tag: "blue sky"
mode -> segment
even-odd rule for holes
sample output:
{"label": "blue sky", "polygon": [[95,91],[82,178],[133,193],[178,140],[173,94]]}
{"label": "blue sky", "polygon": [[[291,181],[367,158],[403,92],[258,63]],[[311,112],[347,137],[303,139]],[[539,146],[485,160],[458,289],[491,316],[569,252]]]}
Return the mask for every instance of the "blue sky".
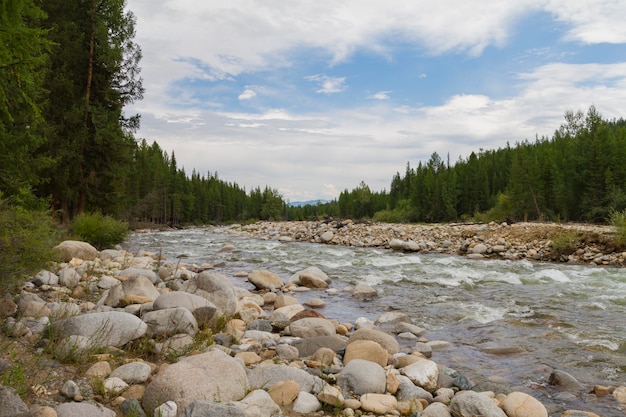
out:
{"label": "blue sky", "polygon": [[562,122],[565,110],[586,110],[593,104],[605,118],[626,117],[626,4],[621,0],[445,0],[433,1],[307,0],[232,0],[228,2],[189,0],[128,0],[127,7],[137,16],[137,41],[143,49],[142,74],[146,91],[145,98],[127,110],[142,114],[142,127],[137,137],[158,142],[167,153],[175,152],[179,167],[204,173],[218,171],[220,178],[247,188],[269,185],[291,201],[336,198],[343,189],[352,189],[364,180],[373,190],[387,189],[394,174],[428,159],[434,151],[455,161],[481,149],[493,149],[537,136],[551,136]]}

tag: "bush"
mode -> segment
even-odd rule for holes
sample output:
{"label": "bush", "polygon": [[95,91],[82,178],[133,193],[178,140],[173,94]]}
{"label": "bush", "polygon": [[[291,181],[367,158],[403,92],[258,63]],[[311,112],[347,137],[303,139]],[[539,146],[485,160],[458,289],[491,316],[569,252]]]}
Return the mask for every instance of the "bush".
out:
{"label": "bush", "polygon": [[609,214],[609,224],[614,227],[615,231],[615,236],[616,244],[620,246],[626,245],[626,210],[618,211],[612,210]]}
{"label": "bush", "polygon": [[123,242],[129,234],[128,223],[117,220],[110,216],[104,216],[98,213],[82,213],[73,220],[70,225],[71,232],[83,240],[91,244],[99,250],[110,248]]}
{"label": "bush", "polygon": [[0,284],[3,288],[10,284],[20,285],[14,279],[35,272],[44,267],[46,263],[55,259],[55,254],[52,248],[60,242],[61,237],[52,219],[44,210],[28,210],[20,206],[10,204],[7,200],[0,198]]}

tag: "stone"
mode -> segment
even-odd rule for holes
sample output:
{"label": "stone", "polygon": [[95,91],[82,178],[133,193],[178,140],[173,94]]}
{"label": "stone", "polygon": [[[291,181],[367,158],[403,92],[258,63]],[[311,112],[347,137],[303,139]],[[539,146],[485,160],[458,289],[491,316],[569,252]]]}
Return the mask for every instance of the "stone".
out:
{"label": "stone", "polygon": [[552,385],[558,386],[564,389],[570,391],[579,391],[584,389],[584,386],[571,375],[566,372],[558,370],[554,370],[550,375],[548,381]]}
{"label": "stone", "polygon": [[198,331],[198,326],[194,316],[188,309],[180,307],[147,312],[143,316],[143,320],[148,326],[146,333],[148,337],[152,337],[156,335],[162,335],[171,336],[177,334],[187,334],[193,337]]}
{"label": "stone", "polygon": [[449,406],[452,415],[469,416],[502,417],[507,417],[505,413],[488,396],[472,391],[463,391],[454,396]]}
{"label": "stone", "polygon": [[19,311],[18,309],[19,316],[24,317],[40,318],[41,317],[49,317],[51,313],[50,308],[46,307],[45,303],[32,300],[19,304]]}
{"label": "stone", "polygon": [[385,394],[368,393],[361,396],[360,398],[361,408],[366,411],[378,414],[382,414],[384,415],[396,410],[397,406],[397,399],[393,395]]}
{"label": "stone", "polygon": [[293,404],[292,410],[297,413],[306,414],[313,413],[321,409],[322,405],[315,395],[304,391],[300,391],[296,399]]}
{"label": "stone", "polygon": [[110,375],[110,377],[117,377],[121,379],[128,384],[139,384],[143,383],[147,381],[151,374],[151,367],[147,363],[141,362],[132,362],[121,366],[115,369]]}
{"label": "stone", "polygon": [[292,380],[286,381],[279,381],[274,384],[269,388],[268,392],[271,397],[275,403],[281,406],[290,405],[296,400],[300,391],[299,386],[297,382]]}
{"label": "stone", "polygon": [[240,352],[235,355],[235,358],[241,360],[246,366],[250,366],[251,365],[256,364],[262,361],[262,359],[257,353],[253,352]]}
{"label": "stone", "polygon": [[16,314],[18,310],[18,306],[13,300],[3,297],[1,298],[0,299],[0,317],[10,317]]}
{"label": "stone", "polygon": [[420,415],[422,417],[451,417],[450,412],[445,404],[439,403],[431,403],[426,407]]}
{"label": "stone", "polygon": [[332,241],[334,237],[334,233],[331,231],[326,231],[320,235],[320,241],[323,243],[328,243]]}
{"label": "stone", "polygon": [[180,417],[246,417],[245,411],[241,408],[234,404],[225,404],[208,400],[195,400],[187,406],[182,407],[184,410]]}
{"label": "stone", "polygon": [[300,303],[297,299],[291,296],[282,294],[277,296],[274,302],[274,308],[276,309],[287,306],[292,305],[299,305]]}
{"label": "stone", "polygon": [[317,350],[314,354],[310,356],[310,360],[320,362],[323,366],[327,367],[331,366],[333,362],[336,357],[336,352],[329,348],[324,347]]}
{"label": "stone", "polygon": [[81,277],[79,273],[73,268],[68,267],[61,270],[58,275],[59,277],[59,284],[70,289],[74,289],[80,283]]}
{"label": "stone", "polygon": [[166,417],[177,417],[178,406],[175,402],[170,400],[160,405],[154,409],[153,416]]}
{"label": "stone", "polygon": [[281,410],[279,406],[274,401],[270,395],[264,389],[258,389],[252,391],[244,398],[236,403],[237,406],[242,407],[247,415],[257,415],[261,417],[272,417],[280,414]]}
{"label": "stone", "polygon": [[52,407],[46,406],[34,405],[31,410],[30,413],[25,416],[26,417],[58,417],[56,412]]}
{"label": "stone", "polygon": [[307,300],[302,304],[305,306],[312,308],[322,308],[326,306],[326,302],[321,299],[317,298],[314,298]]}
{"label": "stone", "polygon": [[0,408],[0,417],[13,417],[22,413],[28,412],[28,407],[15,392],[13,388],[8,387],[0,386],[0,404],[2,405]]}
{"label": "stone", "polygon": [[274,384],[280,381],[285,381],[292,380],[299,384],[300,390],[314,393],[318,393],[324,383],[319,377],[316,377],[301,369],[285,365],[267,364],[261,364],[250,371],[248,378],[250,388],[257,389],[261,389],[266,387],[270,387]]}
{"label": "stone", "polygon": [[401,323],[411,323],[410,317],[405,313],[397,311],[390,311],[392,312],[387,312],[377,317],[374,323],[380,330],[386,332],[395,330],[396,326]]}
{"label": "stone", "polygon": [[60,391],[66,398],[71,399],[73,400],[76,396],[81,395],[81,392],[79,387],[75,382],[71,380],[67,380],[63,385]]}
{"label": "stone", "polygon": [[219,350],[213,350],[208,352],[183,358],[177,362],[166,367],[156,374],[146,388],[142,403],[145,409],[152,410],[159,406],[165,398],[176,402],[180,409],[184,409],[195,400],[199,398],[204,398],[225,403],[231,401],[239,400],[244,396],[249,384],[245,368],[242,363]]}
{"label": "stone", "polygon": [[280,344],[275,347],[276,354],[280,358],[287,361],[293,361],[299,357],[299,352],[297,348],[293,346],[286,344]]}
{"label": "stone", "polygon": [[144,297],[153,301],[157,299],[160,294],[151,281],[146,277],[142,275],[133,275],[121,283],[123,294],[126,295],[131,295]]}
{"label": "stone", "polygon": [[299,357],[307,357],[313,355],[319,348],[328,348],[336,352],[339,352],[347,347],[346,341],[336,336],[320,336],[306,339],[295,340],[292,345],[298,349],[299,353]]}
{"label": "stone", "polygon": [[144,296],[138,295],[129,294],[125,294],[120,297],[118,304],[119,307],[124,307],[149,303],[153,302],[152,298]]}
{"label": "stone", "polygon": [[303,285],[300,280],[300,275],[305,274],[315,277],[322,280],[328,284],[331,282],[331,281],[327,274],[323,272],[320,268],[313,266],[304,269],[293,274],[288,280],[289,283],[294,283],[298,285]]}
{"label": "stone", "polygon": [[86,402],[66,402],[54,407],[58,417],[83,417],[87,416],[92,417],[116,417],[116,412],[101,405],[97,405]]}
{"label": "stone", "polygon": [[346,364],[355,359],[362,359],[376,363],[383,367],[387,365],[389,354],[380,344],[372,340],[367,340],[356,340],[348,344],[346,348],[343,360],[344,364]]}
{"label": "stone", "polygon": [[361,328],[352,333],[348,342],[349,344],[357,340],[369,340],[377,342],[381,346],[386,349],[388,353],[392,355],[398,353],[400,350],[397,340],[392,336],[379,330],[366,328]]}
{"label": "stone", "polygon": [[217,273],[212,273],[208,271],[204,271],[184,283],[180,290],[204,297],[216,306],[217,310],[216,314],[220,315],[233,316],[238,308],[237,298],[233,284],[225,275]]}
{"label": "stone", "polygon": [[129,416],[136,417],[146,417],[146,415],[141,406],[141,405],[137,399],[125,399],[119,406],[120,410],[124,416],[131,417]]}
{"label": "stone", "polygon": [[544,405],[532,396],[521,392],[513,392],[508,394],[500,406],[507,416],[508,417],[548,417],[548,413]]}
{"label": "stone", "polygon": [[58,251],[61,262],[68,262],[75,258],[79,258],[85,260],[94,260],[98,255],[98,251],[90,244],[86,242],[70,240],[66,240],[53,248]]}
{"label": "stone", "polygon": [[423,399],[430,403],[433,401],[433,397],[431,393],[422,388],[417,386],[407,377],[403,375],[396,375],[399,385],[397,390],[395,394],[399,402],[400,401],[409,401],[413,399]]}
{"label": "stone", "polygon": [[45,270],[40,270],[35,276],[32,281],[36,286],[40,287],[43,285],[47,285],[54,286],[59,284],[59,277],[55,274],[49,271]]}
{"label": "stone", "polygon": [[354,359],[344,366],[337,378],[337,385],[345,392],[351,392],[358,395],[370,393],[384,393],[386,389],[386,377],[385,370],[378,364],[370,361],[359,359]]}
{"label": "stone", "polygon": [[297,337],[306,338],[321,336],[332,336],[336,334],[335,327],[331,321],[321,318],[304,318],[293,322],[289,325],[289,329],[292,335]]}
{"label": "stone", "polygon": [[357,284],[352,291],[352,297],[362,299],[369,299],[378,297],[378,293],[372,286],[365,284]]}
{"label": "stone", "polygon": [[419,360],[405,367],[400,368],[400,372],[411,380],[414,384],[423,388],[428,391],[434,391],[437,387],[437,383],[439,374],[439,370],[437,364],[430,360],[423,358],[419,358]]}
{"label": "stone", "polygon": [[621,386],[616,388],[613,392],[613,397],[621,404],[625,404],[626,406],[626,388],[625,386]]}
{"label": "stone", "polygon": [[132,268],[127,268],[119,272],[118,277],[119,281],[125,281],[129,278],[137,276],[142,276],[146,278],[153,284],[157,282],[159,278],[157,274],[153,270],[145,268],[138,268],[130,267]]}
{"label": "stone", "polygon": [[299,277],[300,285],[310,288],[321,289],[325,289],[329,287],[329,284],[324,280],[312,274],[311,274],[305,272],[301,273]]}
{"label": "stone", "polygon": [[252,270],[248,275],[248,281],[254,285],[256,289],[261,290],[269,290],[274,291],[283,287],[283,283],[279,276],[272,272],[265,270]]}
{"label": "stone", "polygon": [[111,346],[120,347],[132,340],[142,337],[147,332],[147,325],[140,319],[132,314],[116,311],[110,311],[106,312],[98,312],[79,315],[62,320],[53,325],[53,334],[57,334],[61,339],[71,336],[80,336],[85,337],[91,347],[96,348]]}
{"label": "stone", "polygon": [[110,395],[117,395],[126,389],[129,385],[120,378],[116,377],[108,377],[104,382],[104,388],[106,393]]}
{"label": "stone", "polygon": [[93,377],[102,378],[108,377],[112,373],[111,367],[109,363],[105,361],[100,361],[93,364],[85,373],[85,375]]}
{"label": "stone", "polygon": [[328,384],[324,384],[320,392],[318,393],[317,398],[321,403],[327,404],[334,407],[343,407],[345,399],[341,391],[337,387]]}

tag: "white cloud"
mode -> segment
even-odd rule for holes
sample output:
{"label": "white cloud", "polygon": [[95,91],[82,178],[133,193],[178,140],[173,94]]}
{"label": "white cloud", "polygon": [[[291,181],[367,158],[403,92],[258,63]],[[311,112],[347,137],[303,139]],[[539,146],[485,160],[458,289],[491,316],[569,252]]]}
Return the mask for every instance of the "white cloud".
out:
{"label": "white cloud", "polygon": [[255,91],[251,89],[247,88],[238,96],[239,101],[240,100],[249,100],[253,98],[257,95]]}
{"label": "white cloud", "polygon": [[321,74],[317,74],[319,75],[308,76],[304,78],[309,81],[315,82],[319,85],[319,89],[315,90],[316,93],[331,94],[339,93],[345,91],[346,87],[345,85],[346,77],[334,77]]}
{"label": "white cloud", "polygon": [[546,9],[558,17],[558,19],[572,25],[567,34],[567,39],[576,40],[587,44],[606,43],[626,43],[626,26],[623,21],[626,14],[626,2],[619,0],[604,0],[582,1],[560,0],[549,0]]}
{"label": "white cloud", "polygon": [[369,99],[383,100],[387,100],[390,99],[389,93],[391,93],[391,91],[381,91],[366,97]]}

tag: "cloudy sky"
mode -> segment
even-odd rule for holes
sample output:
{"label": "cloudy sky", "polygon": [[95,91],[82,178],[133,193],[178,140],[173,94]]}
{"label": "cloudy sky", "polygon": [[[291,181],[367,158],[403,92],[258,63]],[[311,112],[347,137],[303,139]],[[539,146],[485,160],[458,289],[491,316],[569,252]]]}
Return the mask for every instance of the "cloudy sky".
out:
{"label": "cloudy sky", "polygon": [[202,174],[218,172],[220,178],[247,188],[269,185],[291,201],[335,198],[345,189],[351,190],[363,180],[374,190],[388,189],[394,174],[428,159],[434,151],[453,162],[481,149],[495,149],[527,139],[552,135],[562,122],[565,110],[587,110],[593,103],[604,118],[626,117],[626,0],[436,0],[127,0],[127,7],[137,16],[137,41],[143,50],[142,73],[146,95],[128,110],[142,114],[142,127],[137,137],[158,142],[189,174],[194,169]]}

